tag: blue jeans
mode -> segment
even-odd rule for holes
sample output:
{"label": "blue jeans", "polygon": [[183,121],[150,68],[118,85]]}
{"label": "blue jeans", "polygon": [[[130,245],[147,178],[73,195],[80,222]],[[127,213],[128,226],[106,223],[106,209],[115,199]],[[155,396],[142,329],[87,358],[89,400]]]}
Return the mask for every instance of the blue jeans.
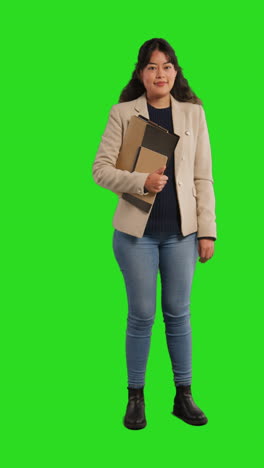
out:
{"label": "blue jeans", "polygon": [[128,379],[128,387],[133,388],[139,388],[145,386],[145,374],[150,345],[150,339],[156,311],[156,284],[158,272],[160,272],[162,291],[162,303],[163,321],[165,325],[166,340],[171,361],[174,381],[176,386],[191,384],[192,370],[192,343],[190,317],[190,295],[193,275],[198,255],[198,241],[196,232],[185,237],[180,234],[165,233],[146,235],[140,238],[115,230],[113,238],[113,247],[115,256],[125,281],[128,303],[128,311],[126,337],[126,356]]}

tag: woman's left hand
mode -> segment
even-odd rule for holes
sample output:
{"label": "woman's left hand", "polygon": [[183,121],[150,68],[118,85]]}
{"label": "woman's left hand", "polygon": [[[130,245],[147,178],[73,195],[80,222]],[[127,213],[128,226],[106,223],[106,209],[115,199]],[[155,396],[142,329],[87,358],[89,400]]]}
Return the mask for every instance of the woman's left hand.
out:
{"label": "woman's left hand", "polygon": [[199,239],[198,242],[198,253],[200,257],[199,261],[202,263],[204,263],[210,259],[213,256],[214,252],[214,240],[208,239]]}

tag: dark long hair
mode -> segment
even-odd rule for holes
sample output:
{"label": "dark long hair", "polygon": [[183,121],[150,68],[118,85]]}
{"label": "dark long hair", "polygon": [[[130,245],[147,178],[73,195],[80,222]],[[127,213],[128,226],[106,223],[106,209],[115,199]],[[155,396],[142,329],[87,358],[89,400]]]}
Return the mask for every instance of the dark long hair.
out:
{"label": "dark long hair", "polygon": [[166,40],[159,38],[154,38],[145,42],[140,48],[138,55],[138,61],[132,74],[132,78],[122,91],[119,98],[119,102],[125,102],[133,100],[143,94],[146,90],[140,78],[140,71],[149,63],[152,52],[157,49],[165,54],[170,62],[174,65],[175,70],[177,70],[177,75],[173,87],[170,92],[175,99],[184,102],[189,102],[203,105],[202,101],[195,94],[190,87],[186,78],[183,76],[182,69],[178,63],[178,60],[173,49]]}

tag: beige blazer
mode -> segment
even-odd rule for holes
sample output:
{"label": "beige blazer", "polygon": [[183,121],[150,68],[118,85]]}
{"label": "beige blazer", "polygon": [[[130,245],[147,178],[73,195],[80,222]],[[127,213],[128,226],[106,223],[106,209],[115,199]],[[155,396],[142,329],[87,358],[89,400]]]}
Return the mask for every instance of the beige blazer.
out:
{"label": "beige blazer", "polygon": [[[184,237],[197,231],[197,237],[216,237],[215,208],[215,199],[213,185],[211,151],[204,109],[201,105],[178,101],[170,94],[171,99],[172,115],[174,132],[180,136],[179,140],[174,153],[175,163],[175,179],[181,219],[181,230]],[[151,209],[148,214],[121,198],[121,192],[144,194],[144,183],[149,173],[130,172],[121,170],[115,168],[116,162],[128,124],[132,115],[142,115],[149,119],[146,97],[145,93],[136,99],[128,102],[113,105],[110,111],[109,118],[96,155],[92,170],[94,181],[99,185],[114,192],[120,197],[114,216],[113,225],[116,229],[139,238],[143,236],[144,232]]]}

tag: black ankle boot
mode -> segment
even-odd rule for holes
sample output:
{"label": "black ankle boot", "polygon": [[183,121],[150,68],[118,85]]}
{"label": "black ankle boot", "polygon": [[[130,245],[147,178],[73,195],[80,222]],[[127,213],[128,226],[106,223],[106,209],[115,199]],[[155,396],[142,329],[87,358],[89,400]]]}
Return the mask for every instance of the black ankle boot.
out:
{"label": "black ankle boot", "polygon": [[141,429],[146,426],[145,411],[144,395],[143,390],[144,387],[140,388],[132,388],[126,387],[128,388],[129,396],[126,412],[124,419],[124,424],[126,428],[133,429]]}
{"label": "black ankle boot", "polygon": [[198,407],[194,402],[192,397],[191,390],[191,385],[180,385],[176,387],[176,395],[174,399],[174,405],[172,414],[173,414],[184,421],[189,424],[199,426],[197,425],[202,425],[207,424],[208,420],[204,413]]}

